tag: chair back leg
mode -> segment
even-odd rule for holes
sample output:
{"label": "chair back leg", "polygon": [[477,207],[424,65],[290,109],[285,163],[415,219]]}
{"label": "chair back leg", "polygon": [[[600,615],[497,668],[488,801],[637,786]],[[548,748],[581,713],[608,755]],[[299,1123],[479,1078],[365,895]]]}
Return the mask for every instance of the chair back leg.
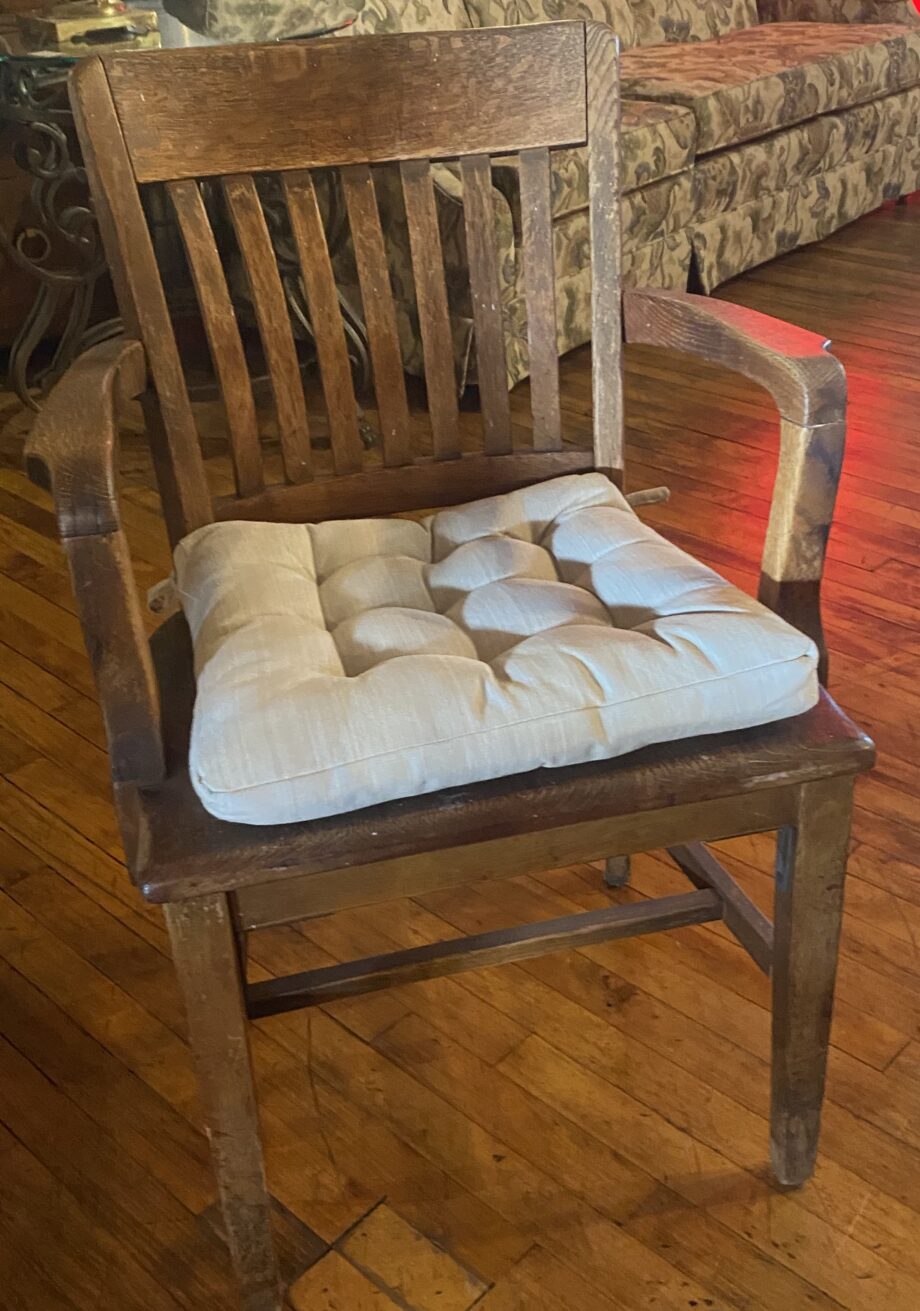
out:
{"label": "chair back leg", "polygon": [[853,777],[847,776],[802,784],[796,824],[780,830],[777,846],[773,975],[771,1150],[774,1171],[781,1185],[801,1186],[813,1173],[817,1152],[844,897],[844,882],[852,811]]}
{"label": "chair back leg", "polygon": [[227,895],[217,894],[165,906],[174,960],[185,1001],[191,1046],[199,1077],[205,1129],[209,1137],[229,1249],[240,1288],[243,1311],[282,1311],[282,1294],[270,1227],[270,1199],[266,1182],[249,1045],[240,957]]}
{"label": "chair back leg", "polygon": [[608,887],[621,887],[628,884],[630,876],[630,856],[615,856],[607,859],[605,863],[604,880]]}

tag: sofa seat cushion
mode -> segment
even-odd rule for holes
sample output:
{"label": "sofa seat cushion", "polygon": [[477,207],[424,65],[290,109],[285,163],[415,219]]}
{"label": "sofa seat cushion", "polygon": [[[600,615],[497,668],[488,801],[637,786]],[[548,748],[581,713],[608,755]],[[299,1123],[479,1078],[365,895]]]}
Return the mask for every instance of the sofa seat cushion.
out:
{"label": "sofa seat cushion", "polygon": [[422,523],[400,518],[301,525],[225,521],[199,529],[179,544],[175,557],[177,582],[194,641],[197,687],[190,754],[192,782],[205,808],[222,819],[259,824],[306,820],[393,799],[543,767],[555,767],[615,756],[654,742],[756,725],[806,711],[817,701],[816,652],[810,640],[641,523],[614,486],[600,473],[566,477],[438,513]]}
{"label": "sofa seat cushion", "polygon": [[622,89],[626,96],[683,104],[693,110],[697,123],[697,155],[764,135],[780,128],[903,90],[920,82],[920,31],[894,25],[781,23],[732,32],[718,40],[680,46],[666,45],[631,50],[622,55]]}
{"label": "sofa seat cushion", "polygon": [[905,91],[839,112],[825,115],[737,147],[708,155],[697,162],[693,172],[693,222],[698,224],[772,193],[783,192],[817,176],[824,177],[843,166],[877,154],[886,148],[901,145],[912,148],[920,138],[920,85]]}

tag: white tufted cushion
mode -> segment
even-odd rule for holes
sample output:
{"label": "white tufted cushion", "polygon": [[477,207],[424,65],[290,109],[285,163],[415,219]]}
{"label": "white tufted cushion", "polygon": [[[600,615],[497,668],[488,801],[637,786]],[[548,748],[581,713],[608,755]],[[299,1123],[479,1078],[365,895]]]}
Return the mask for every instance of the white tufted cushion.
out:
{"label": "white tufted cushion", "polygon": [[654,742],[750,726],[807,711],[817,700],[816,651],[810,640],[644,525],[604,475],[569,476],[438,513],[423,523],[392,519],[297,525],[233,521],[206,526],[180,542],[175,559],[178,586],[194,639],[197,688],[190,761],[193,783],[205,808],[222,819],[258,824],[307,820],[401,797],[546,766],[553,767],[615,756]]}

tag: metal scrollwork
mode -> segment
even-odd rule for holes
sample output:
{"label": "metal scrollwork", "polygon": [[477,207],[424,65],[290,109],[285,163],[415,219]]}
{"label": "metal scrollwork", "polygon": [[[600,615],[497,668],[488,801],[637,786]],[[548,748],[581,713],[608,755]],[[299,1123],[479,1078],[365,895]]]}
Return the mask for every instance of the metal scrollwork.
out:
{"label": "metal scrollwork", "polygon": [[[28,273],[39,282],[37,294],[10,350],[9,380],[22,401],[37,409],[30,388],[47,389],[80,351],[120,330],[120,320],[111,319],[88,328],[95,288],[107,268],[90,202],[86,175],[78,154],[66,90],[70,61],[0,55],[0,136],[8,140],[15,163],[32,178],[26,220],[9,233],[0,224],[0,248],[11,262]],[[51,360],[39,369],[32,369],[32,359],[64,302],[68,301],[66,318]]]}

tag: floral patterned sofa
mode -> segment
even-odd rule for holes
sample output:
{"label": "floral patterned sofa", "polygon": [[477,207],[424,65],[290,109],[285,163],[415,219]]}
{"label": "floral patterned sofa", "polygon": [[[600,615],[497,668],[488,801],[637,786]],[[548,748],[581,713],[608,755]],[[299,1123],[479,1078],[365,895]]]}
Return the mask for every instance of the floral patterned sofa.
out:
{"label": "floral patterned sofa", "polygon": [[[350,33],[454,29],[574,18],[607,21],[620,35],[622,89],[624,275],[632,283],[683,289],[692,273],[705,291],[748,268],[826,235],[884,202],[920,188],[920,16],[910,0],[362,0],[262,0],[166,0],[166,7],[189,26],[222,41],[260,40],[318,29],[355,15]],[[559,349],[564,352],[588,340],[590,268],[586,167],[582,150],[556,152],[553,175]],[[520,217],[516,172],[511,164],[495,168],[496,216],[501,246],[510,385],[528,373],[521,262],[516,248]],[[440,199],[460,383],[475,375],[459,180],[446,166],[441,170]],[[401,231],[399,188],[384,185],[394,250],[394,277],[408,286],[408,244]],[[410,292],[406,292],[402,327],[407,366],[414,369],[420,360]],[[351,282],[346,261],[340,274]]]}

